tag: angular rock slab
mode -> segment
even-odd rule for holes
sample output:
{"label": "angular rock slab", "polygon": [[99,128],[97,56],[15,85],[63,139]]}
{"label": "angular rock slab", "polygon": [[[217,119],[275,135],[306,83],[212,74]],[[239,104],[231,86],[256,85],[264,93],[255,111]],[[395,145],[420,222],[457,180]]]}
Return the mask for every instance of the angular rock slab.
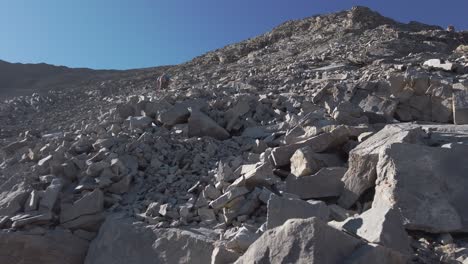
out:
{"label": "angular rock slab", "polygon": [[342,167],[330,167],[328,168],[323,168],[315,174],[307,176],[297,177],[293,175],[289,175],[286,179],[286,187],[285,191],[289,193],[298,195],[302,199],[309,199],[318,198],[339,196],[341,194],[343,187],[343,183],[341,180],[346,172],[346,168]]}
{"label": "angular rock slab", "polygon": [[11,264],[82,264],[85,258],[89,243],[88,241],[79,238],[63,230],[55,230],[42,235],[29,235],[18,232],[0,232],[0,263]]}
{"label": "angular rock slab", "polygon": [[456,84],[453,88],[453,95],[452,99],[453,105],[453,115],[454,123],[458,125],[467,124],[468,124],[468,84]]}
{"label": "angular rock slab", "polygon": [[188,120],[188,137],[194,137],[198,136],[201,137],[206,136],[215,138],[219,140],[223,140],[228,139],[230,135],[224,128],[220,126],[213,120],[208,116],[198,110],[193,109]]}
{"label": "angular rock slab", "polygon": [[358,216],[349,218],[342,222],[336,223],[331,222],[330,224],[365,239],[367,241],[381,245],[406,255],[410,255],[412,252],[410,245],[410,239],[403,225],[403,219],[399,210],[388,205],[388,203],[382,204],[378,204],[374,203],[372,208]]}
{"label": "angular rock slab", "polygon": [[388,125],[378,132],[360,144],[350,152],[349,161],[349,167],[343,179],[344,185],[344,190],[338,202],[343,208],[348,208],[353,205],[363,192],[375,185],[375,181],[377,177],[376,168],[379,157],[379,151],[390,144],[400,142],[416,143],[421,141],[425,134],[421,127],[408,124],[400,124],[396,125]]}
{"label": "angular rock slab", "polygon": [[268,263],[340,263],[353,253],[354,250],[362,244],[361,240],[357,239],[329,226],[317,218],[309,218],[307,219],[292,219],[287,221],[284,225],[267,231],[253,244],[249,248],[246,253],[235,262],[237,264]]}
{"label": "angular rock slab", "polygon": [[312,217],[317,217],[323,221],[327,221],[329,216],[329,210],[327,206],[324,202],[320,201],[313,201],[307,202],[299,199],[289,198],[280,197],[276,195],[271,195],[267,205],[267,228],[271,229],[279,226],[286,222],[287,220],[295,218],[300,219],[304,219]]}
{"label": "angular rock slab", "polygon": [[404,220],[404,224],[406,229],[438,233],[468,231],[468,208],[465,204],[468,200],[468,163],[465,159],[468,155],[468,146],[460,145],[455,148],[450,149],[411,144],[399,144],[395,143],[383,150],[380,154],[377,169],[378,178],[376,182],[376,192],[373,204],[384,204],[391,200],[390,205],[400,209]]}
{"label": "angular rock slab", "polygon": [[217,236],[211,231],[206,229],[186,230],[172,228],[166,229],[159,229],[154,226],[149,226],[142,223],[133,223],[131,219],[122,219],[114,216],[108,218],[101,228],[98,235],[91,244],[88,253],[86,257],[85,264],[101,264],[105,263],[122,264],[136,263],[140,264],[175,263],[187,264],[210,263],[212,252],[214,248],[213,244],[214,240]]}

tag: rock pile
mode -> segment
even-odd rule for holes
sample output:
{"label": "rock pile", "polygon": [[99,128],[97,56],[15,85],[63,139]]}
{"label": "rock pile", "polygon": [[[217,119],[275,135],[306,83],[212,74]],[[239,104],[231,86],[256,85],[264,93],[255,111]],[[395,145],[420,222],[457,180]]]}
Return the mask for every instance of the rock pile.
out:
{"label": "rock pile", "polygon": [[415,23],[401,24],[361,6],[347,11],[289,22],[262,36],[208,53],[189,62],[168,69],[173,79],[167,90],[155,92],[147,89],[154,79],[145,72],[106,82],[105,87],[121,87],[108,94],[102,85],[91,85],[79,91],[54,92],[9,100],[0,105],[1,137],[0,193],[0,263],[284,263],[466,263],[468,258],[468,213],[464,205],[468,198],[467,164],[462,161],[468,153],[468,63],[462,44],[468,40],[466,32],[447,32],[438,27]]}

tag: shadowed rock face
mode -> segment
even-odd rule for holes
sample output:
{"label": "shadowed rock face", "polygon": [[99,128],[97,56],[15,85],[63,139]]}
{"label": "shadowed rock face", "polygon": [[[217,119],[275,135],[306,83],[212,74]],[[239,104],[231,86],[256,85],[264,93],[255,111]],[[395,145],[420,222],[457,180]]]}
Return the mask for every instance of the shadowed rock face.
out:
{"label": "shadowed rock face", "polygon": [[[447,32],[438,27],[414,23],[398,23],[362,6],[346,11],[287,22],[260,36],[210,52],[181,65],[125,71],[98,71],[41,65],[23,65],[0,63],[0,89],[39,93],[0,101],[0,245],[0,263],[82,263],[90,241],[85,263],[232,263],[238,259],[238,263],[404,263],[408,257],[419,263],[461,262],[466,260],[466,241],[447,232],[466,232],[466,148],[468,137],[466,106],[468,57],[462,44],[468,42],[467,32]],[[168,87],[156,90],[156,80],[165,71],[170,78]]]}

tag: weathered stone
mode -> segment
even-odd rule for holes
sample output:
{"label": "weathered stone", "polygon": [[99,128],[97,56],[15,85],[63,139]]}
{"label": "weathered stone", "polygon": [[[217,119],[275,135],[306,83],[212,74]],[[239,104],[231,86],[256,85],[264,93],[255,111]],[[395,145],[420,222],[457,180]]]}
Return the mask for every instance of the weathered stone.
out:
{"label": "weathered stone", "polygon": [[306,219],[293,219],[289,220],[283,225],[274,229],[268,230],[250,246],[246,253],[235,262],[236,264],[259,263],[340,263],[346,260],[362,242],[359,240],[329,226],[324,222],[315,217]]}
{"label": "weathered stone", "polygon": [[377,171],[378,176],[374,204],[386,204],[386,201],[391,201],[390,205],[400,209],[406,229],[437,233],[446,232],[464,232],[468,230],[468,211],[464,202],[468,200],[466,189],[468,185],[468,179],[465,173],[468,169],[468,164],[460,161],[460,157],[465,157],[468,153],[468,146],[462,145],[452,149],[431,147],[412,144],[400,144],[394,143],[380,153]]}
{"label": "weathered stone", "polygon": [[179,263],[183,264],[194,263],[210,263],[213,249],[213,243],[217,236],[213,231],[205,229],[186,230],[170,228],[168,229],[160,229],[153,226],[148,226],[141,223],[132,223],[132,219],[119,219],[114,217],[108,219],[102,226],[97,237],[91,244],[86,257],[85,264],[92,264],[109,263],[120,264],[137,263],[141,264],[164,263]]}
{"label": "weathered stone", "polygon": [[70,221],[63,223],[62,224],[63,227],[72,230],[81,229],[94,232],[98,231],[101,224],[105,219],[106,217],[107,216],[103,213],[99,213],[95,214],[89,215],[84,215]]}
{"label": "weathered stone", "polygon": [[271,229],[281,225],[289,219],[296,218],[303,219],[313,217],[317,217],[327,222],[329,215],[329,210],[325,203],[320,201],[308,201],[308,202],[298,199],[290,198],[286,198],[280,197],[276,195],[271,195],[269,201],[268,200],[267,228]]}
{"label": "weathered stone", "polygon": [[59,179],[54,179],[50,185],[48,186],[43,194],[39,205],[41,210],[42,209],[49,210],[49,211],[53,210],[55,204],[58,198],[59,194],[62,189],[63,185],[62,181]]}
{"label": "weathered stone", "polygon": [[216,221],[216,216],[213,209],[205,208],[199,208],[197,212],[200,217],[201,220],[204,221]]}
{"label": "weathered stone", "polygon": [[31,215],[31,216],[20,219],[14,221],[12,225],[13,228],[19,228],[26,225],[35,224],[43,224],[48,222],[51,221],[53,216],[51,212],[44,212],[46,213]]}
{"label": "weathered stone", "polygon": [[214,201],[210,202],[210,206],[215,209],[219,209],[223,207],[229,202],[236,198],[245,194],[249,192],[248,188],[242,187],[237,187],[232,189],[225,193]]}
{"label": "weathered stone", "polygon": [[16,232],[0,232],[0,263],[17,264],[77,264],[82,264],[85,258],[88,247],[88,241],[81,239],[62,229],[56,229],[46,233],[45,235],[29,235]]}
{"label": "weathered stone", "polygon": [[101,212],[104,208],[104,195],[101,190],[95,189],[93,192],[86,194],[81,198],[75,202],[71,205],[62,208],[60,216],[60,220],[62,223],[70,221],[80,216],[94,214]]}
{"label": "weathered stone", "polygon": [[28,193],[23,183],[19,183],[21,184],[14,185],[12,189],[10,190],[7,189],[0,193],[0,216],[12,216],[21,210],[22,210],[27,198],[28,198]]}
{"label": "weathered stone", "polygon": [[453,88],[453,99],[452,97],[453,105],[453,115],[454,123],[458,125],[467,124],[468,124],[468,85],[464,84],[456,84]]}
{"label": "weathered stone", "polygon": [[211,264],[229,264],[234,262],[242,255],[234,251],[226,249],[226,247],[222,245],[217,245],[214,249],[212,253],[211,260]]}
{"label": "weathered stone", "polygon": [[298,177],[301,176],[310,175],[315,173],[324,167],[332,167],[345,165],[341,159],[338,155],[334,154],[322,153],[315,153],[310,147],[306,146],[297,150],[291,158],[291,173]]}
{"label": "weathered stone", "polygon": [[353,125],[366,124],[369,122],[367,117],[363,115],[363,110],[357,106],[356,106],[350,102],[345,101],[345,102],[340,103],[334,110],[332,114],[332,117],[340,124],[349,125]]}
{"label": "weathered stone", "polygon": [[347,219],[343,222],[332,224],[336,227],[340,227],[350,233],[355,234],[363,238],[367,241],[378,244],[409,256],[412,252],[410,245],[410,239],[403,226],[403,219],[398,209],[397,208],[393,208],[387,204],[381,204],[373,203],[373,207],[358,216],[352,217]]}
{"label": "weathered stone", "polygon": [[290,159],[297,149],[302,148],[302,147],[309,146],[312,151],[318,153],[323,152],[334,147],[344,144],[348,139],[353,132],[349,127],[343,126],[339,126],[328,133],[323,133],[306,140],[289,145],[274,148],[271,153],[271,157],[276,167],[279,167],[287,165],[290,163]]}
{"label": "weathered stone", "polygon": [[206,136],[215,138],[219,140],[223,140],[228,139],[230,135],[223,127],[219,126],[216,122],[206,115],[200,111],[193,109],[188,120],[188,137],[201,137]]}
{"label": "weathered stone", "polygon": [[397,142],[401,142],[416,143],[421,142],[426,135],[421,127],[408,125],[387,125],[381,130],[360,144],[350,152],[349,162],[349,167],[343,179],[344,185],[344,190],[338,202],[343,208],[348,208],[355,203],[355,202],[363,192],[374,185],[377,177],[376,168],[380,150],[392,143]]}
{"label": "weathered stone", "polygon": [[171,126],[178,124],[186,123],[187,122],[190,115],[190,113],[186,105],[180,104],[176,104],[175,106],[164,112],[159,115],[159,121],[166,125]]}
{"label": "weathered stone", "polygon": [[257,234],[244,227],[241,227],[233,238],[226,243],[227,248],[239,253],[244,253],[248,248],[251,244],[252,244],[258,239],[260,235]]}
{"label": "weathered stone", "polygon": [[127,192],[130,188],[130,187],[132,180],[132,176],[128,175],[126,176],[125,176],[119,181],[111,185],[107,190],[110,192],[118,194],[123,194]]}
{"label": "weathered stone", "polygon": [[331,167],[329,168],[323,168],[313,175],[298,177],[293,175],[289,175],[286,180],[286,187],[285,191],[299,196],[302,199],[307,199],[340,196],[343,189],[343,184],[341,180],[346,172],[346,168],[342,167]]}

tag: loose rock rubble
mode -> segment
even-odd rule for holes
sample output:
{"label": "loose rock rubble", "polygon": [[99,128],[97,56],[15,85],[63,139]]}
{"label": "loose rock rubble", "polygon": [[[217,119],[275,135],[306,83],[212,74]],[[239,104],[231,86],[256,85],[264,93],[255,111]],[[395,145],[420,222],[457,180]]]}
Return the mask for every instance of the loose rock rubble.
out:
{"label": "loose rock rubble", "polygon": [[468,263],[467,166],[463,161],[468,153],[468,85],[467,32],[448,32],[438,27],[415,23],[401,24],[363,7],[356,7],[347,11],[288,22],[261,36],[208,53],[189,62],[167,68],[172,80],[167,90],[152,91],[158,71],[137,70],[83,87],[10,99],[0,104],[0,249],[0,263],[302,263]]}

